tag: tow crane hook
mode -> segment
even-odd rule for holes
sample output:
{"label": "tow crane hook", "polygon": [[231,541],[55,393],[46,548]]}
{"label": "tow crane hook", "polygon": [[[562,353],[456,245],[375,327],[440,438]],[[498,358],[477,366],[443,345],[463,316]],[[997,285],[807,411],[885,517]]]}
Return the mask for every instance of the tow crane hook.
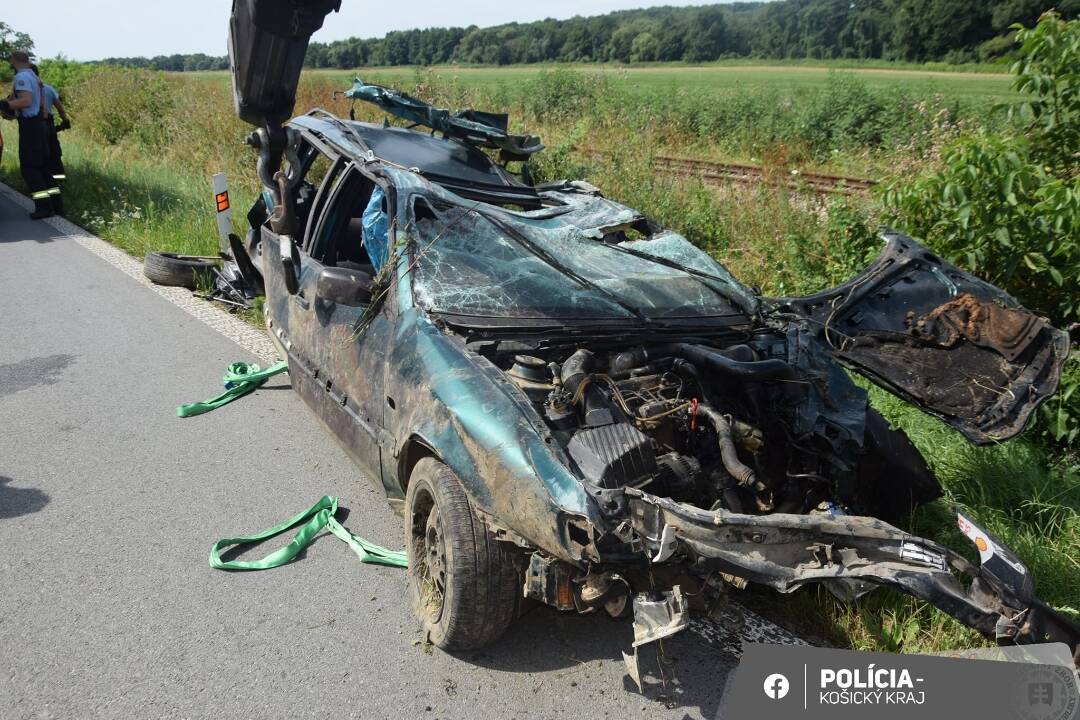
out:
{"label": "tow crane hook", "polygon": [[[270,220],[275,233],[292,236],[297,233],[294,190],[302,178],[298,152],[300,136],[296,129],[269,125],[251,132],[245,140],[246,144],[258,151],[257,172],[263,186],[272,196],[274,203],[274,212]],[[283,155],[287,163],[283,171],[281,162]]]}
{"label": "tow crane hook", "polygon": [[[274,207],[269,221],[271,230],[279,236],[279,249],[285,284],[289,293],[295,295],[299,290],[300,255],[294,237],[299,231],[295,205],[295,189],[302,177],[298,151],[301,135],[293,128],[268,125],[252,132],[247,138],[246,143],[258,151],[257,172],[261,182],[273,199]],[[281,162],[283,154],[287,162],[283,170]]]}

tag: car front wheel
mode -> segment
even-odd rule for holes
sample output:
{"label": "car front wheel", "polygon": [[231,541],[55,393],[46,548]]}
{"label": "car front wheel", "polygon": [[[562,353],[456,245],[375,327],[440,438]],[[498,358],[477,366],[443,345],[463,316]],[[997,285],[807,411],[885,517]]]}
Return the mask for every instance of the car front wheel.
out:
{"label": "car front wheel", "polygon": [[411,475],[406,495],[406,538],[410,601],[430,642],[445,650],[464,650],[482,647],[500,636],[516,616],[523,583],[520,556],[513,545],[495,540],[482,519],[475,513],[459,479],[447,466],[433,458],[424,458],[418,462]]}

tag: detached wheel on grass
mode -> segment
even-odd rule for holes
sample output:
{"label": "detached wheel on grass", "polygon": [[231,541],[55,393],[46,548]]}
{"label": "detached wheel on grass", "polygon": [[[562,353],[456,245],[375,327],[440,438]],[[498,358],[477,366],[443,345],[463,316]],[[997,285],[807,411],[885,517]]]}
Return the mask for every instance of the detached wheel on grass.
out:
{"label": "detached wheel on grass", "polygon": [[184,287],[190,289],[195,289],[198,276],[210,277],[211,269],[217,266],[216,262],[208,259],[161,252],[149,252],[144,259],[144,275],[154,283],[166,286]]}
{"label": "detached wheel on grass", "polygon": [[494,540],[483,521],[474,512],[458,478],[446,465],[430,457],[418,462],[411,475],[406,495],[406,539],[410,602],[432,644],[446,650],[467,650],[482,647],[500,636],[516,616],[524,578],[515,546]]}

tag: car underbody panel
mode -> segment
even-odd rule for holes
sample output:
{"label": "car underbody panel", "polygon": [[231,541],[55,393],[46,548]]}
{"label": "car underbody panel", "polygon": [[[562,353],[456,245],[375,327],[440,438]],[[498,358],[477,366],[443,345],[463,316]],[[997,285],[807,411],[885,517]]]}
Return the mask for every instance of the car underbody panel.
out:
{"label": "car underbody panel", "polygon": [[916,405],[946,421],[978,445],[1009,439],[1021,431],[1035,407],[1056,391],[1061,370],[1068,356],[1068,334],[1049,325],[1045,320],[1019,306],[1008,294],[950,265],[907,236],[885,232],[886,248],[874,263],[856,277],[837,288],[806,297],[770,301],[772,314],[781,317],[793,315],[807,319],[822,344],[840,361]]}

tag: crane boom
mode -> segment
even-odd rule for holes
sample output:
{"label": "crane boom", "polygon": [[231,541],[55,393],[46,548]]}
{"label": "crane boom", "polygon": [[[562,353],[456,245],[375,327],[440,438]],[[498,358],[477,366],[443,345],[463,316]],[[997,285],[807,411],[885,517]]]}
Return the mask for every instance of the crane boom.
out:
{"label": "crane boom", "polygon": [[[290,263],[299,264],[293,238],[298,230],[292,190],[300,179],[295,162],[282,172],[281,163],[283,155],[293,158],[297,144],[297,134],[283,126],[292,115],[300,76],[311,35],[320,28],[329,12],[340,10],[341,0],[233,0],[228,42],[235,110],[241,119],[257,127],[246,141],[259,152],[258,171],[261,182],[273,197],[274,207],[270,220],[271,228],[280,235],[283,255]],[[289,277],[295,277],[295,268],[290,268]]]}
{"label": "crane boom", "polygon": [[305,55],[311,35],[321,28],[326,16],[340,8],[341,0],[233,0],[229,29],[229,52],[236,112],[242,120],[260,127],[280,126],[291,117],[295,103],[296,91]]}

